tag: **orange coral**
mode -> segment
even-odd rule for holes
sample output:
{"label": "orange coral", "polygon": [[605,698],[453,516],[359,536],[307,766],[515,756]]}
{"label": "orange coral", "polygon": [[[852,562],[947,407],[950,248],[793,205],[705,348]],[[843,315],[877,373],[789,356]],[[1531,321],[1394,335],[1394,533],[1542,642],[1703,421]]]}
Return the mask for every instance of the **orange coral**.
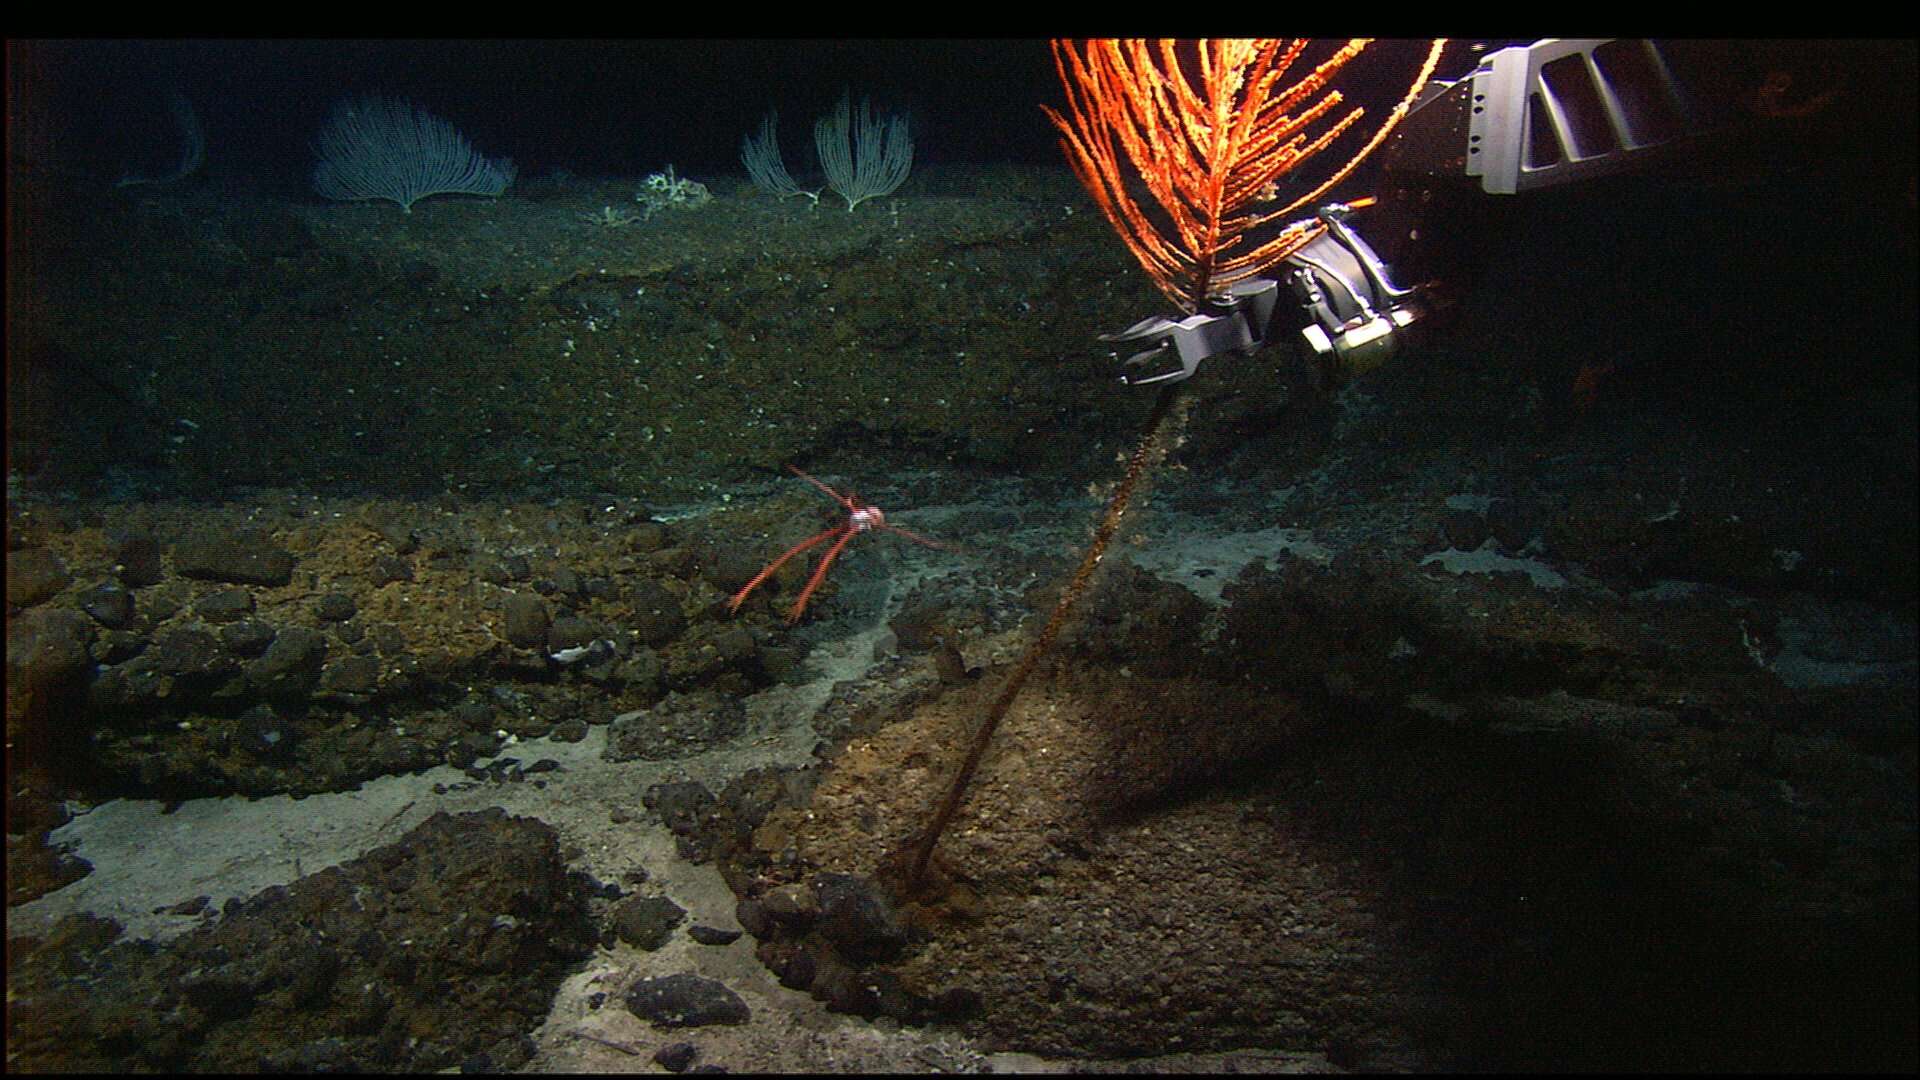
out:
{"label": "orange coral", "polygon": [[[1368,46],[1368,39],[1352,39],[1291,86],[1280,85],[1310,44],[1307,40],[1233,39],[1201,41],[1185,58],[1173,41],[1094,40],[1077,49],[1070,41],[1054,42],[1055,60],[1069,99],[1066,112],[1045,110],[1061,132],[1070,165],[1158,288],[1186,312],[1236,280],[1260,274],[1323,231],[1311,222],[1286,225],[1277,234],[1256,241],[1255,231],[1323,197],[1379,145],[1398,122],[1437,65],[1445,39],[1435,40],[1405,97],[1351,158],[1320,183],[1280,207],[1265,209],[1280,181],[1360,123],[1365,109],[1339,110],[1344,97],[1329,85],[1336,74]],[[1161,214],[1153,215],[1128,189],[1136,176]]]}

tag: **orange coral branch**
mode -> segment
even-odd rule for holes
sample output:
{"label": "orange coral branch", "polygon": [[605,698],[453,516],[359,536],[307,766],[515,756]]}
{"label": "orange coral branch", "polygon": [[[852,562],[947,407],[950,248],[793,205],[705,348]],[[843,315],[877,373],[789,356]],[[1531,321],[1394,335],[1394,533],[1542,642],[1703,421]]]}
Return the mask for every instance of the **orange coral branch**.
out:
{"label": "orange coral branch", "polygon": [[[1281,85],[1308,46],[1307,40],[1202,40],[1185,60],[1172,41],[1094,40],[1077,49],[1071,42],[1054,41],[1056,67],[1068,95],[1065,112],[1048,109],[1074,172],[1157,287],[1185,311],[1195,311],[1207,296],[1275,264],[1322,232],[1312,221],[1287,226],[1257,243],[1253,232],[1327,194],[1384,141],[1433,72],[1445,42],[1436,39],[1405,97],[1353,156],[1309,192],[1277,209],[1258,209],[1280,181],[1350,132],[1365,114],[1360,107],[1341,112],[1342,94],[1329,86],[1341,69],[1367,48],[1368,39],[1352,39],[1295,83]],[[1133,194],[1143,187],[1148,202]]]}

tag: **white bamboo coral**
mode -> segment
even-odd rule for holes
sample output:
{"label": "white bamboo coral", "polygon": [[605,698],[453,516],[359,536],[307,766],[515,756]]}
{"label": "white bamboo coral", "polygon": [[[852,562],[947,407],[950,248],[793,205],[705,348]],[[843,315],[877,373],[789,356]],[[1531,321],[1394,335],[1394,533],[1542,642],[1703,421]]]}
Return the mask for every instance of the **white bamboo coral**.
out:
{"label": "white bamboo coral", "polygon": [[861,202],[893,193],[904,183],[911,169],[913,145],[908,120],[898,116],[875,120],[868,102],[863,98],[856,117],[852,114],[850,94],[843,94],[834,112],[815,123],[815,145],[830,188],[847,200],[849,213]]}
{"label": "white bamboo coral", "polygon": [[380,199],[397,202],[408,214],[414,201],[436,194],[500,195],[517,173],[511,160],[486,158],[477,153],[452,124],[404,100],[368,95],[338,103],[319,134],[314,148],[319,157],[312,184],[320,196],[337,201]]}
{"label": "white bamboo coral", "polygon": [[803,196],[817,204],[821,191],[802,189],[786,169],[777,140],[777,113],[770,112],[762,123],[758,137],[748,135],[743,138],[741,158],[743,163],[756,187],[783,200],[790,197]]}

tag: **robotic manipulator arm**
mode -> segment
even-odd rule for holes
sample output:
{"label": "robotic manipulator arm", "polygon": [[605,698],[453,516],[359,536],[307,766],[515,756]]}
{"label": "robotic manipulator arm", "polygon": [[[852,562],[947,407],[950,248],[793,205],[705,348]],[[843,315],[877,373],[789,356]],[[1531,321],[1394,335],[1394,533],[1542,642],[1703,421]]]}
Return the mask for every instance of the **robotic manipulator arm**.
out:
{"label": "robotic manipulator arm", "polygon": [[[1324,205],[1316,215],[1325,231],[1286,259],[1285,284],[1311,319],[1300,332],[1316,356],[1335,357],[1358,370],[1373,366],[1394,353],[1408,329],[1425,314],[1417,290],[1395,286],[1378,254],[1345,223],[1354,209],[1345,203]],[[1229,352],[1248,355],[1269,343],[1276,332],[1276,314],[1280,311],[1282,281],[1258,276],[1234,283],[1224,294],[1210,297],[1203,310],[1178,321],[1153,316],[1100,340],[1147,344],[1147,348],[1124,361],[1123,383],[1136,386],[1178,381],[1191,377],[1205,359]]]}
{"label": "robotic manipulator arm", "polygon": [[[1629,170],[1714,121],[1701,96],[1681,85],[1663,47],[1642,39],[1546,40],[1487,53],[1472,72],[1456,80],[1430,83],[1384,149],[1382,218],[1409,223],[1427,206],[1450,205],[1433,194],[1514,195]],[[1351,219],[1373,199],[1324,205],[1315,213],[1320,235],[1285,259],[1274,277],[1244,279],[1184,319],[1149,318],[1102,340],[1146,346],[1123,362],[1122,382],[1137,387],[1191,378],[1204,360],[1229,352],[1248,355],[1290,332],[1281,296],[1290,294],[1307,323],[1297,331],[1320,363],[1350,372],[1369,370],[1415,339],[1432,310],[1431,283],[1401,285]],[[1418,235],[1417,229],[1390,229],[1396,242]]]}

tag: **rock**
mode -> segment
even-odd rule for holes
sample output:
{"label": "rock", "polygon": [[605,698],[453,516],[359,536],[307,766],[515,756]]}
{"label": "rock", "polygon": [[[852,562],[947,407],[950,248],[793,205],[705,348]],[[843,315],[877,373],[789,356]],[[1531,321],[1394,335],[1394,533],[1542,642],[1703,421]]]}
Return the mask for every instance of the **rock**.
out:
{"label": "rock", "polygon": [[8,606],[16,608],[32,606],[41,603],[55,595],[70,582],[71,578],[63,562],[54,552],[41,548],[29,548],[9,553],[6,559],[6,594]]}
{"label": "rock", "polygon": [[536,595],[513,593],[507,596],[504,603],[505,635],[510,643],[519,648],[540,649],[545,645],[550,618],[545,603]]}
{"label": "rock", "polygon": [[267,705],[258,705],[243,713],[239,721],[239,747],[264,759],[284,761],[290,759],[298,732],[288,719],[279,715]]}
{"label": "rock", "polygon": [[173,690],[173,679],[157,671],[137,657],[129,661],[102,668],[87,686],[87,700],[89,708],[102,711],[150,711],[163,707]]}
{"label": "rock", "polygon": [[625,995],[625,1006],[636,1016],[663,1027],[698,1027],[712,1024],[735,1025],[746,1023],[752,1014],[749,1007],[736,993],[718,981],[687,973],[640,979]]}
{"label": "rock", "polygon": [[631,551],[644,554],[656,551],[667,545],[667,527],[659,522],[645,521],[633,524],[628,533],[628,546]]}
{"label": "rock", "polygon": [[542,582],[536,584],[543,592],[549,590],[570,597],[579,595],[582,591],[582,580],[578,572],[569,567],[563,565],[554,567]]}
{"label": "rock", "polygon": [[699,753],[733,740],[747,728],[747,717],[744,702],[738,697],[706,691],[685,694],[673,693],[651,708],[623,714],[613,720],[604,757],[610,761],[677,759]]}
{"label": "rock", "polygon": [[343,658],[325,666],[323,685],[331,692],[355,696],[371,695],[377,690],[381,665],[377,657],[356,655]]}
{"label": "rock", "polygon": [[301,627],[289,627],[280,632],[261,658],[248,666],[247,679],[267,698],[284,703],[300,701],[307,697],[317,685],[325,659],[327,642],[319,632]]}
{"label": "rock", "polygon": [[936,675],[942,685],[959,685],[973,677],[961,653],[952,645],[943,643],[935,647],[931,654]]}
{"label": "rock", "polygon": [[221,644],[229,651],[240,656],[258,656],[271,645],[278,632],[268,623],[249,619],[223,627],[219,633]]}
{"label": "rock", "polygon": [[387,657],[402,657],[408,652],[408,643],[406,632],[395,624],[386,622],[376,622],[366,628],[375,647],[380,654]]}
{"label": "rock", "polygon": [[677,834],[697,832],[717,804],[715,796],[702,784],[696,781],[662,782],[649,786],[643,794],[643,805],[654,811],[669,830]]}
{"label": "rock", "polygon": [[364,508],[360,518],[361,524],[402,555],[411,554],[420,547],[420,539],[411,522],[409,515],[393,505],[375,505]]}
{"label": "rock", "polygon": [[531,563],[522,555],[509,555],[494,559],[482,557],[474,565],[474,572],[484,580],[497,584],[503,585],[515,582],[527,582],[531,577]]}
{"label": "rock", "polygon": [[907,943],[906,933],[884,895],[871,880],[861,876],[837,873],[822,873],[815,877],[812,887],[818,898],[820,928],[823,935],[844,956],[857,962],[886,959],[898,955]]}
{"label": "rock", "polygon": [[232,588],[218,591],[201,598],[194,604],[194,612],[206,621],[218,624],[232,622],[252,614],[255,609],[253,598],[246,589]]}
{"label": "rock", "polygon": [[730,944],[742,936],[741,930],[732,930],[700,924],[689,927],[689,936],[702,945],[721,946]]}
{"label": "rock", "polygon": [[275,587],[290,583],[294,557],[257,530],[240,529],[229,532],[206,531],[193,534],[175,544],[173,554],[176,570],[183,576],[196,579]]}
{"label": "rock", "polygon": [[27,612],[9,621],[7,629],[6,671],[9,682],[19,684],[38,694],[52,694],[75,688],[92,665],[89,647],[92,631],[85,616],[68,608]]}
{"label": "rock", "polygon": [[809,991],[812,996],[824,1003],[828,1011],[870,1018],[884,1015],[905,1023],[919,1023],[928,1013],[928,1003],[908,990],[899,976],[891,971],[861,971],[831,963],[823,966]]}
{"label": "rock", "polygon": [[930,1005],[938,1019],[948,1022],[955,1022],[969,1018],[979,1013],[983,1005],[983,998],[979,991],[965,987],[949,987],[938,994]]}
{"label": "rock", "polygon": [[889,621],[888,625],[894,634],[900,650],[909,653],[923,653],[953,639],[952,629],[947,624],[943,609],[925,602],[910,605]]}
{"label": "rock", "polygon": [[109,629],[97,638],[90,648],[93,659],[100,665],[116,665],[138,656],[149,646],[151,640],[143,633],[134,629]]}
{"label": "rock", "polygon": [[369,575],[370,582],[377,587],[399,581],[414,581],[414,574],[411,564],[403,557],[391,554],[384,554],[376,558]]}
{"label": "rock", "polygon": [[761,901],[754,899],[738,901],[736,908],[736,919],[747,932],[758,938],[766,939],[774,926],[770,917]]}
{"label": "rock", "polygon": [[550,656],[570,649],[586,649],[595,641],[607,636],[597,624],[590,620],[576,616],[563,616],[552,621],[546,634],[545,649]]}
{"label": "rock", "polygon": [[[34,1020],[8,1031],[9,1068],[35,1072],[245,1072],[250,1071],[437,1072],[480,1061],[511,1072],[532,1057],[524,1034],[536,1025],[559,986],[595,948],[585,880],[569,871],[552,827],[492,810],[458,815],[436,814],[391,844],[289,883],[225,902],[217,918],[164,943],[101,945],[85,956],[70,943],[15,950],[9,972],[9,1015]],[[113,971],[85,989],[87,1008],[73,1007],[75,971]]]}
{"label": "rock", "polygon": [[670,643],[684,631],[686,622],[677,597],[653,579],[640,579],[631,588],[629,594],[629,627],[637,632],[640,642],[652,648],[660,648]]}
{"label": "rock", "polygon": [[157,539],[149,533],[133,533],[117,537],[112,555],[121,583],[132,590],[158,584],[164,576],[161,547]]}
{"label": "rock", "polygon": [[611,914],[611,924],[614,935],[620,940],[646,951],[656,950],[665,945],[675,929],[686,916],[686,910],[665,896],[631,897],[615,906]]}
{"label": "rock", "polygon": [[124,586],[114,583],[104,583],[87,591],[80,599],[82,610],[103,626],[113,629],[123,629],[134,621],[135,607],[132,595]]}
{"label": "rock", "polygon": [[207,679],[232,674],[234,662],[222,652],[218,639],[211,632],[191,626],[170,628],[156,635],[141,659],[146,665],[163,674],[194,679]]}
{"label": "rock", "polygon": [[766,914],[778,924],[801,930],[815,921],[821,916],[821,906],[813,889],[797,884],[788,884],[769,889],[759,899]]}
{"label": "rock", "polygon": [[802,805],[809,801],[818,777],[811,769],[783,765],[752,768],[730,781],[719,795],[723,813],[729,818],[736,836],[743,842],[750,842],[753,830],[759,828],[774,809],[781,806]]}
{"label": "rock", "polygon": [[613,671],[614,677],[623,682],[636,693],[650,695],[657,692],[662,676],[663,666],[657,653],[650,648],[641,645],[630,654],[620,658]]}
{"label": "rock", "polygon": [[675,1042],[662,1047],[653,1056],[654,1062],[670,1072],[678,1073],[686,1070],[697,1057],[698,1049],[692,1042]]}
{"label": "rock", "polygon": [[779,984],[789,989],[809,991],[817,978],[818,966],[812,954],[803,948],[797,948],[787,952],[777,963],[768,965],[775,973]]}
{"label": "rock", "polygon": [[357,607],[351,598],[341,593],[331,592],[319,596],[315,603],[314,611],[316,618],[328,622],[344,622],[356,615]]}

